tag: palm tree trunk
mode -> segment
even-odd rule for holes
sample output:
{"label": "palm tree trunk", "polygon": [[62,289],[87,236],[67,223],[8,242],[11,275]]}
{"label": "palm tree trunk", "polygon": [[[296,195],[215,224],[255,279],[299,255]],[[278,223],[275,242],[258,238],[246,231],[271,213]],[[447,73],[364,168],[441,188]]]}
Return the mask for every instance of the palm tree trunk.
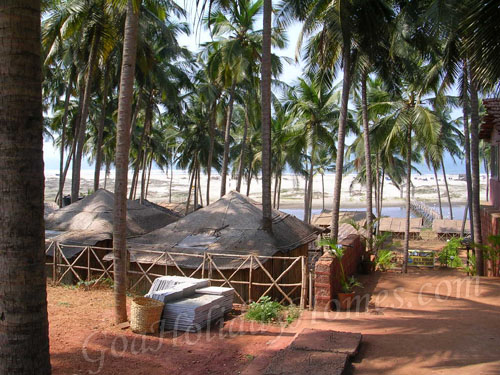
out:
{"label": "palm tree trunk", "polygon": [[322,186],[322,211],[326,210],[325,209],[325,197],[324,180],[324,173],[321,174]]}
{"label": "palm tree trunk", "polygon": [[129,154],[131,133],[130,132],[136,55],[139,24],[138,25],[139,9],[134,10],[133,0],[128,0],[124,33],[123,54],[120,81],[117,127],[116,159],[115,166],[116,171],[115,184],[115,203],[114,207],[113,236],[114,274],[115,318],[116,324],[127,321],[126,299],[127,281],[127,273],[129,260],[126,244],[127,228],[126,223],[127,209],[126,205],[127,199],[127,181]]}
{"label": "palm tree trunk", "polygon": [[248,109],[245,105],[245,119],[244,132],[242,141],[242,145],[240,153],[240,158],[238,176],[236,188],[236,192],[240,192],[242,179],[243,175],[244,157],[245,157],[246,145],[247,136],[249,124],[248,111]]}
{"label": "palm tree trunk", "polygon": [[104,79],[102,100],[101,111],[101,116],[98,128],[98,133],[96,149],[96,157],[94,179],[94,191],[97,191],[99,188],[100,172],[102,164],[102,158],[103,152],[102,148],[103,138],[106,116],[107,102],[108,84],[107,69],[105,68],[103,75],[104,75],[103,80]]}
{"label": "palm tree trunk", "polygon": [[277,207],[278,211],[280,207],[281,188],[282,180],[282,174],[280,170],[279,177],[278,194]]}
{"label": "palm tree trunk", "polygon": [[105,165],[105,172],[104,189],[108,188],[107,187],[107,183],[108,177],[110,173],[110,162],[106,160]]}
{"label": "palm tree trunk", "polygon": [[199,163],[198,164],[197,175],[199,190],[198,188],[199,196],[199,203],[202,207],[203,205],[202,191],[201,186],[201,167]]}
{"label": "palm tree trunk", "polygon": [[469,214],[470,227],[471,239],[473,243],[475,241],[473,227],[474,219],[472,213],[472,188],[471,165],[471,152],[470,145],[469,122],[469,105],[468,94],[469,90],[468,83],[468,70],[466,61],[464,61],[463,74],[463,91],[464,95],[463,100],[463,107],[464,137],[465,141],[464,145],[465,151],[465,167],[466,171],[467,191],[467,202]]}
{"label": "palm tree trunk", "polygon": [[60,191],[58,192],[56,196],[56,201],[60,198],[62,202],[63,200],[63,193],[65,182],[69,168],[70,165],[76,148],[76,138],[74,138],[72,144],[69,155],[68,155],[64,169],[64,171],[62,177],[62,181],[60,181],[60,188],[59,186]]}
{"label": "palm tree trunk", "polygon": [[442,156],[441,159],[441,165],[443,173],[443,178],[444,178],[446,193],[448,202],[450,213],[450,219],[453,220],[453,209],[451,201],[447,179],[444,162]]}
{"label": "palm tree trunk", "polygon": [[174,166],[173,161],[174,157],[173,154],[174,150],[173,149],[171,160],[170,175],[169,192],[169,203],[171,203],[172,193],[173,175],[173,170]]}
{"label": "palm tree trunk", "polygon": [[72,181],[71,198],[71,202],[75,202],[79,199],[80,185],[81,162],[83,154],[83,150],[85,141],[86,127],[90,104],[90,97],[92,89],[93,74],[98,60],[98,49],[100,41],[100,34],[98,29],[94,35],[89,56],[89,60],[85,82],[85,88],[82,106],[82,113],[78,127],[77,134],[76,152],[73,161]]}
{"label": "palm tree trunk", "polygon": [[380,211],[379,215],[381,216],[382,215],[383,203],[383,198],[385,179],[385,170],[383,167],[382,169],[381,181],[380,186],[380,194],[379,201],[380,199],[379,206]]}
{"label": "palm tree trunk", "polygon": [[248,171],[247,184],[247,189],[246,196],[248,197],[250,193],[250,189],[251,185],[252,175],[251,170]]}
{"label": "palm tree trunk", "polygon": [[486,186],[485,197],[485,201],[488,201],[489,199],[489,173],[488,160],[485,158],[483,162],[484,167],[486,175]]}
{"label": "palm tree trunk", "polygon": [[61,134],[60,157],[60,165],[59,184],[58,197],[57,202],[61,208],[63,203],[62,191],[63,193],[64,183],[63,175],[64,173],[64,154],[66,126],[69,104],[70,97],[73,84],[73,77],[72,75],[70,81],[66,90],[66,93],[64,105],[64,112],[61,125],[62,129]]}
{"label": "palm tree trunk", "polygon": [[[307,222],[307,217],[309,210],[308,188],[309,182],[309,176],[307,176],[304,180],[304,214],[303,221],[306,222]],[[309,169],[307,163],[306,164],[305,169],[307,170]]]}
{"label": "palm tree trunk", "polygon": [[411,122],[408,126],[406,137],[407,137],[407,145],[406,143],[407,151],[406,159],[407,175],[406,200],[406,221],[405,225],[404,252],[404,257],[402,271],[403,273],[407,273],[408,259],[408,255],[410,235],[410,212],[411,190],[411,169],[412,147],[412,142],[411,131],[412,133]]}
{"label": "palm tree trunk", "polygon": [[376,162],[375,179],[375,187],[374,189],[375,193],[375,197],[376,207],[377,217],[380,218],[380,212],[379,201],[380,203],[379,196],[380,174],[379,167],[379,156],[377,152],[376,158]]}
{"label": "palm tree trunk", "polygon": [[313,129],[313,133],[311,139],[312,139],[311,152],[311,161],[309,171],[309,178],[308,187],[307,191],[308,191],[307,197],[308,201],[307,216],[307,220],[305,219],[304,221],[310,224],[311,220],[312,207],[313,191],[314,168],[315,160],[314,160],[316,149],[316,143],[314,131]]}
{"label": "palm tree trunk", "polygon": [[147,199],[150,183],[151,173],[153,160],[153,156],[152,158],[151,156],[148,169],[148,173],[146,187],[145,198]]}
{"label": "palm tree trunk", "polygon": [[216,102],[213,105],[210,122],[209,127],[209,135],[210,139],[209,152],[207,164],[207,182],[206,195],[207,207],[210,203],[210,191],[211,173],[213,158],[214,149],[215,141],[215,137],[216,115],[216,109],[217,107]]}
{"label": "palm tree trunk", "polygon": [[193,210],[197,210],[198,206],[198,190],[199,186],[198,182],[198,162],[196,162],[195,165],[193,172],[195,174],[193,175],[194,181],[194,193],[193,206]]}
{"label": "palm tree trunk", "polygon": [[49,350],[44,240],[44,190],[42,92],[42,59],[40,39],[40,1],[17,0],[0,2],[0,55],[2,70],[0,77],[0,163],[0,265],[0,374],[34,374],[47,375],[51,373]]}
{"label": "palm tree trunk", "polygon": [[437,193],[438,198],[439,206],[440,219],[443,219],[442,206],[440,191],[439,183],[438,178],[436,167],[433,164],[433,169],[435,180],[436,185]]}
{"label": "palm tree trunk", "polygon": [[261,120],[262,152],[262,196],[263,218],[263,229],[272,233],[271,184],[271,29],[272,7],[272,0],[263,0],[263,26],[261,68]]}
{"label": "palm tree trunk", "polygon": [[364,141],[365,162],[366,180],[366,227],[368,231],[368,239],[367,243],[369,252],[373,251],[372,244],[372,210],[373,212],[372,203],[372,181],[371,158],[371,152],[369,132],[368,112],[367,97],[367,73],[364,72],[361,80],[362,108],[363,137]]}
{"label": "palm tree trunk", "polygon": [[141,187],[140,198],[140,202],[142,205],[145,198],[146,182],[146,173],[148,161],[147,162],[148,152],[146,148],[143,152],[142,168],[141,179]]}
{"label": "palm tree trunk", "polygon": [[278,176],[275,172],[274,186],[273,201],[273,208],[276,208],[277,198],[277,194],[278,180]]}
{"label": "palm tree trunk", "polygon": [[227,173],[229,161],[230,136],[232,115],[234,102],[234,96],[235,84],[233,83],[230,90],[229,97],[229,102],[228,106],[226,123],[225,127],[224,148],[222,169],[221,178],[221,188],[220,197],[224,196],[226,193],[226,187]]}
{"label": "palm tree trunk", "polygon": [[344,152],[348,107],[349,95],[351,83],[351,59],[350,52],[351,47],[350,36],[344,39],[343,74],[342,96],[338,132],[337,153],[333,200],[332,216],[331,237],[332,239],[336,240],[338,236],[340,203],[342,182],[343,172]]}
{"label": "palm tree trunk", "polygon": [[[470,76],[471,122],[470,132],[471,140],[471,167],[472,189],[472,210],[474,222],[473,228],[475,243],[480,244],[482,243],[481,225],[480,216],[480,181],[479,158],[479,108],[477,87],[472,72]],[[484,268],[482,252],[481,248],[475,248],[477,275],[482,277],[484,274]]]}
{"label": "palm tree trunk", "polygon": [[190,203],[193,186],[195,178],[194,165],[190,174],[191,174],[190,178],[190,182],[189,186],[188,195],[185,208],[185,214],[187,215],[189,212]]}

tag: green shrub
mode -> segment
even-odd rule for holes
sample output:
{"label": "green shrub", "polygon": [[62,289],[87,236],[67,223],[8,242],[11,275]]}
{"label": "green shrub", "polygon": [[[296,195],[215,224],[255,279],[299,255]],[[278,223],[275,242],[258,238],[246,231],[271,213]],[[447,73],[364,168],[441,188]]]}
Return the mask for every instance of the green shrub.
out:
{"label": "green shrub", "polygon": [[248,310],[246,314],[247,319],[266,323],[274,321],[278,319],[280,313],[283,308],[278,302],[272,301],[269,296],[263,296],[256,302],[251,303]]}
{"label": "green shrub", "polygon": [[393,254],[391,250],[378,250],[377,255],[375,261],[376,268],[377,270],[386,271],[394,266],[393,265],[392,261],[393,259]]}
{"label": "green shrub", "polygon": [[288,325],[292,323],[300,317],[301,311],[296,305],[291,305],[286,307],[274,301],[273,302],[269,296],[263,296],[256,302],[251,303],[246,314],[246,319],[265,323],[278,322]]}
{"label": "green shrub", "polygon": [[462,238],[453,238],[448,241],[446,245],[443,249],[438,255],[438,260],[442,266],[447,266],[453,268],[462,267],[463,264],[459,256],[459,250],[462,246]]}

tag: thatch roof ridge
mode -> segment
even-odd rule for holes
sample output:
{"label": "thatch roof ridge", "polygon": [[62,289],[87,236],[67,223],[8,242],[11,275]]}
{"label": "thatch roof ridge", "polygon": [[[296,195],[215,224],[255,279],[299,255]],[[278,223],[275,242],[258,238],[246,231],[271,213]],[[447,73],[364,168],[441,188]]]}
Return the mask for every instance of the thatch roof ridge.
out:
{"label": "thatch roof ridge", "polygon": [[[89,233],[89,238],[93,238],[96,233],[100,239],[104,233],[110,239],[112,238],[113,224],[114,193],[104,189],[100,189],[92,194],[87,196],[82,199],[67,206],[59,209],[47,216],[46,221],[46,229],[75,233],[76,240],[80,241],[83,232]],[[164,211],[154,207],[142,205],[137,201],[127,201],[127,236],[131,237],[142,235],[149,232],[178,220],[178,216],[171,215]],[[69,241],[73,236],[66,234],[63,238]],[[76,232],[81,232],[77,237]]]}
{"label": "thatch roof ridge", "polygon": [[210,252],[232,254],[250,254],[271,256],[278,252],[287,252],[314,241],[322,229],[307,224],[295,217],[277,210],[273,210],[273,233],[268,233],[262,227],[262,213],[261,204],[239,193],[232,191],[210,205],[194,212],[176,222],[137,238],[131,239],[128,243],[131,249],[146,249],[200,254],[204,252]]}

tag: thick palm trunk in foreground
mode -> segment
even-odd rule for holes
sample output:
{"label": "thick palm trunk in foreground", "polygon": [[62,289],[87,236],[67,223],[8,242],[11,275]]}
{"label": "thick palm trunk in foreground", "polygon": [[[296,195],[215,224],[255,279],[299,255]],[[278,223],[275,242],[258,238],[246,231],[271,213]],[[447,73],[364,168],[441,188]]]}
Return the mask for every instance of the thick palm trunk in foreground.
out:
{"label": "thick palm trunk in foreground", "polygon": [[42,120],[40,17],[40,1],[30,0],[10,0],[0,2],[0,233],[0,375],[34,374],[42,375],[51,374],[49,351],[45,266],[43,206],[44,194]]}
{"label": "thick palm trunk in foreground", "polygon": [[271,29],[272,7],[272,0],[264,0],[263,9],[263,27],[261,89],[261,109],[262,129],[261,133],[262,139],[262,195],[263,217],[263,230],[272,231],[272,213],[271,190]]}
{"label": "thick palm trunk in foreground", "polygon": [[116,156],[115,199],[113,229],[114,278],[115,310],[115,322],[119,323],[127,321],[126,300],[127,278],[128,259],[126,245],[126,219],[127,181],[130,141],[130,127],[132,107],[134,77],[138,32],[138,10],[134,11],[132,0],[128,0],[126,21],[125,25],[123,55],[120,82],[118,110]]}

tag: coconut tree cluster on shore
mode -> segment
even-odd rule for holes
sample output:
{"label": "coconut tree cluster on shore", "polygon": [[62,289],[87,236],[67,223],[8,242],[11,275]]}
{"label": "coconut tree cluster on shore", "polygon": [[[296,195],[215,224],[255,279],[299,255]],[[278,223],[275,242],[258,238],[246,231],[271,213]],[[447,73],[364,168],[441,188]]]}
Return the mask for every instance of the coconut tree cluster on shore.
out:
{"label": "coconut tree cluster on shore", "polygon": [[[116,322],[127,320],[125,300],[127,259],[125,235],[125,199],[146,199],[150,170],[157,165],[167,173],[176,167],[190,171],[189,205],[208,204],[216,198],[210,196],[210,179],[220,173],[222,195],[226,194],[228,174],[237,179],[237,191],[261,177],[264,230],[272,231],[271,207],[279,207],[282,175],[286,169],[305,177],[304,197],[305,221],[311,221],[314,174],[335,171],[335,185],[325,187],[333,192],[332,239],[338,238],[340,197],[344,171],[357,171],[357,180],[366,187],[367,227],[372,228],[372,211],[382,212],[384,179],[387,175],[406,194],[407,216],[405,247],[408,251],[411,179],[416,163],[424,161],[433,171],[445,173],[443,154],[465,159],[469,210],[474,242],[482,243],[479,204],[481,155],[487,159],[489,149],[480,147],[481,98],[499,93],[500,67],[499,5],[496,0],[332,0],[201,0],[195,1],[198,17],[193,28],[187,21],[187,9],[172,0],[15,0],[0,3],[0,105],[0,180],[3,186],[0,201],[0,374],[49,373],[43,237],[42,135],[52,137],[60,152],[60,182],[57,200],[61,205],[66,176],[71,172],[71,201],[81,196],[80,179],[82,161],[85,157],[95,164],[94,190],[101,187],[101,170],[116,169],[114,233]],[[303,60],[304,71],[293,84],[279,81],[287,59],[278,55],[287,43],[286,29],[292,24],[301,26],[296,55]],[[178,43],[181,34],[188,34],[198,25],[213,37],[193,52]],[[476,249],[478,275],[483,275],[482,252]],[[200,176],[203,171],[209,176],[205,194],[201,191]],[[461,110],[462,117],[451,118],[452,110]],[[129,169],[133,171],[130,189],[127,178]],[[356,139],[346,146],[349,133]]]}

